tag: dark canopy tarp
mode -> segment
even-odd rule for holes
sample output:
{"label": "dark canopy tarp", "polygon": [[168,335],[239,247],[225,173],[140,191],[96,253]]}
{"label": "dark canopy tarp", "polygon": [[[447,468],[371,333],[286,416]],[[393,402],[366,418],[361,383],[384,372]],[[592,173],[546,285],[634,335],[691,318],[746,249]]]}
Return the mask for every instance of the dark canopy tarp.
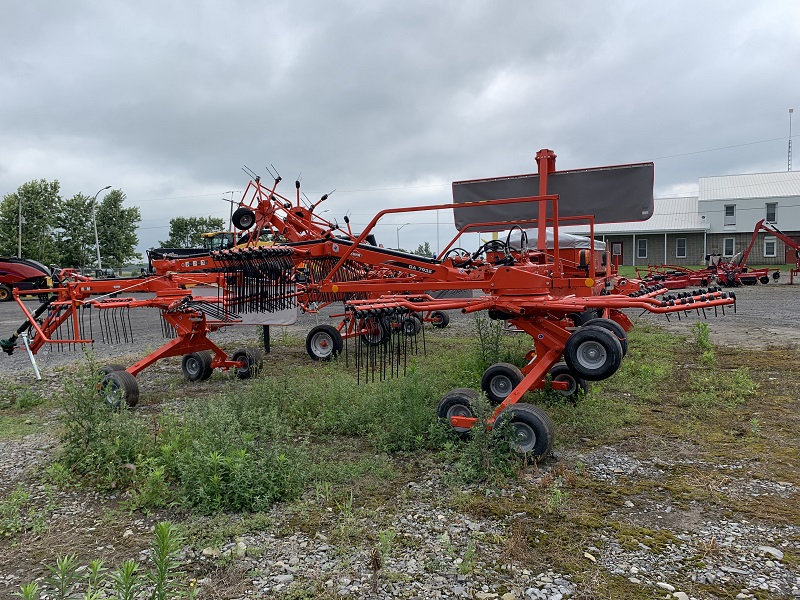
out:
{"label": "dark canopy tarp", "polygon": [[[653,163],[639,164],[554,172],[547,175],[548,195],[559,195],[558,212],[560,217],[594,215],[596,224],[641,221],[647,220],[652,216],[654,208],[653,193]],[[515,176],[456,182],[452,183],[454,204],[492,200],[537,196],[539,192],[539,174]],[[456,227],[460,229],[466,225],[487,222],[506,222],[538,218],[538,202],[508,204],[497,206],[479,206],[454,209]],[[479,227],[470,231],[496,231],[508,229],[508,225],[492,227]],[[551,203],[548,203],[548,217],[551,217]]]}

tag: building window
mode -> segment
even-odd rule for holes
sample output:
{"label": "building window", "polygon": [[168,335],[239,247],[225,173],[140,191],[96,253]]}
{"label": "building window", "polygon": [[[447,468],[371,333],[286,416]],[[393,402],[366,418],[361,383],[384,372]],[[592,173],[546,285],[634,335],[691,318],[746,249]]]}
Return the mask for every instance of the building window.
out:
{"label": "building window", "polygon": [[686,258],[686,238],[676,238],[676,258]]}
{"label": "building window", "polygon": [[770,223],[777,223],[777,211],[778,203],[766,203],[766,221]]}
{"label": "building window", "polygon": [[727,226],[736,224],[736,218],[735,213],[736,205],[725,205],[724,210],[725,208],[724,217],[724,225]]}
{"label": "building window", "polygon": [[647,258],[647,239],[638,239],[637,242],[637,258]]}
{"label": "building window", "polygon": [[735,242],[734,238],[724,238],[723,243],[723,257],[731,257],[734,255],[735,247]]}
{"label": "building window", "polygon": [[617,256],[621,256],[622,254],[622,243],[620,242],[612,242],[611,246],[612,250],[612,255]]}
{"label": "building window", "polygon": [[776,247],[777,245],[775,237],[764,237],[764,257],[776,257]]}

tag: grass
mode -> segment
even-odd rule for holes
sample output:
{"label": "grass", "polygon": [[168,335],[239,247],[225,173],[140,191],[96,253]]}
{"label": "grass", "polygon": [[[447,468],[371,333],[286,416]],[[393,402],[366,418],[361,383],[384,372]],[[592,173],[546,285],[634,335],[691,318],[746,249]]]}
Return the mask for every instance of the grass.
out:
{"label": "grass", "polygon": [[[400,577],[392,561],[405,549],[421,543],[394,522],[395,509],[408,501],[502,523],[502,535],[471,536],[458,545],[440,543],[445,554],[428,564],[431,573],[472,575],[486,561],[513,562],[515,569],[552,570],[570,575],[585,597],[651,597],[642,589],[583,557],[591,545],[603,550],[604,539],[632,548],[644,543],[654,555],[668,554],[676,538],[671,524],[637,521],[625,511],[624,503],[672,505],[677,514],[700,505],[705,516],[749,519],[770,524],[800,524],[797,497],[761,496],[755,503],[746,486],[752,478],[800,484],[797,444],[800,361],[796,352],[731,350],[713,347],[703,326],[686,339],[642,326],[630,333],[628,357],[613,378],[594,384],[590,393],[575,404],[547,394],[530,394],[530,401],[543,404],[555,423],[559,461],[536,466],[504,452],[502,441],[480,432],[467,441],[458,441],[435,423],[435,407],[442,394],[455,387],[477,386],[486,360],[520,361],[524,337],[486,329],[483,344],[468,338],[427,338],[428,354],[411,360],[405,378],[360,385],[355,384],[352,363],[307,364],[301,351],[276,352],[270,359],[275,368],[246,383],[194,386],[174,381],[175,391],[187,400],[144,410],[111,413],[92,404],[97,398],[82,391],[80,374],[70,391],[63,424],[64,450],[46,476],[53,484],[85,483],[123,496],[129,510],[161,511],[181,509],[186,516],[182,531],[192,548],[221,547],[235,537],[267,529],[277,535],[324,535],[346,561],[372,556],[374,572],[387,581]],[[633,471],[602,480],[593,475],[592,452],[609,450],[661,471],[657,477]],[[6,495],[8,522],[30,513],[30,502]],[[299,582],[285,593],[313,597],[320,590],[314,582]],[[9,408],[1,415],[23,420],[41,408]],[[30,527],[17,528],[12,537],[28,539]],[[728,593],[712,586],[706,593]]]}

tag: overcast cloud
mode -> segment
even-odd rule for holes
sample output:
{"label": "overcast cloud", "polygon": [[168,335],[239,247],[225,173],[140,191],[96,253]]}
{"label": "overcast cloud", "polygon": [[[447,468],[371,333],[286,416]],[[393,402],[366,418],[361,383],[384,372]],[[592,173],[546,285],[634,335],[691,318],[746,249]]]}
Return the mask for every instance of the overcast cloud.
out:
{"label": "overcast cloud", "polygon": [[[336,187],[325,216],[340,219],[348,211],[354,224],[365,224],[380,207],[450,202],[450,181],[532,172],[537,149],[555,149],[559,170],[655,160],[656,196],[695,193],[699,176],[787,170],[788,108],[800,108],[800,3],[793,0],[767,2],[584,2],[276,1],[9,1],[3,2],[0,39],[0,193],[9,193],[29,179],[59,179],[64,197],[110,185],[125,190],[129,204],[141,206],[140,250],[167,238],[169,219],[176,216],[228,216],[222,192],[244,189],[248,179],[239,169],[244,163],[266,176],[265,165],[274,164],[285,180],[278,190],[293,195],[293,181],[301,171],[304,191],[314,199]],[[426,239],[436,246],[435,216],[398,217],[378,230],[387,244],[413,248]],[[441,227],[442,244],[453,229]]]}

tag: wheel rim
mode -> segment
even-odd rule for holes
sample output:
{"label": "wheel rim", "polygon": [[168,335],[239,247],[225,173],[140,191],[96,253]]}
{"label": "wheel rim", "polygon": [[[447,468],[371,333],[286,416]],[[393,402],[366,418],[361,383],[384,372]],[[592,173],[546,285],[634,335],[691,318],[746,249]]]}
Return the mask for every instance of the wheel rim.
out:
{"label": "wheel rim", "polygon": [[510,394],[514,387],[513,383],[509,377],[505,375],[497,375],[490,380],[489,388],[491,393],[496,397],[504,399],[506,397]]}
{"label": "wheel rim", "polygon": [[250,217],[249,213],[248,215],[245,215],[240,218],[240,224],[242,225],[241,229],[247,229],[253,225],[254,221],[254,219]]}
{"label": "wheel rim", "polygon": [[[447,411],[447,419],[450,423],[453,416],[473,417],[472,412],[468,406],[457,404],[450,407]],[[469,430],[469,428],[453,426],[453,430],[457,432],[464,432]]]}
{"label": "wheel rim", "polygon": [[567,382],[568,386],[566,390],[555,390],[566,396],[570,396],[574,394],[577,390],[577,382],[575,378],[571,376],[566,374],[555,376],[552,381]]}
{"label": "wheel rim", "polygon": [[201,366],[199,361],[194,357],[189,357],[186,362],[186,369],[187,373],[191,376],[196,376],[200,374],[201,370]]}
{"label": "wheel rim", "polygon": [[513,437],[516,447],[519,452],[526,453],[532,451],[535,447],[537,439],[537,435],[532,427],[526,423],[517,421],[512,423],[513,431]]}
{"label": "wheel rim", "polygon": [[366,342],[372,345],[377,345],[383,340],[383,329],[379,322],[372,320],[365,322],[366,331],[363,335],[363,337]]}
{"label": "wheel rim", "polygon": [[608,357],[606,350],[602,344],[596,341],[591,340],[583,343],[577,350],[577,361],[583,369],[594,370],[601,368],[606,364]]}
{"label": "wheel rim", "polygon": [[311,348],[316,357],[325,358],[331,355],[333,351],[333,340],[326,332],[318,332],[311,338]]}
{"label": "wheel rim", "polygon": [[113,381],[108,381],[104,387],[104,400],[107,405],[112,408],[117,409],[121,407],[125,400],[125,395],[123,390]]}

